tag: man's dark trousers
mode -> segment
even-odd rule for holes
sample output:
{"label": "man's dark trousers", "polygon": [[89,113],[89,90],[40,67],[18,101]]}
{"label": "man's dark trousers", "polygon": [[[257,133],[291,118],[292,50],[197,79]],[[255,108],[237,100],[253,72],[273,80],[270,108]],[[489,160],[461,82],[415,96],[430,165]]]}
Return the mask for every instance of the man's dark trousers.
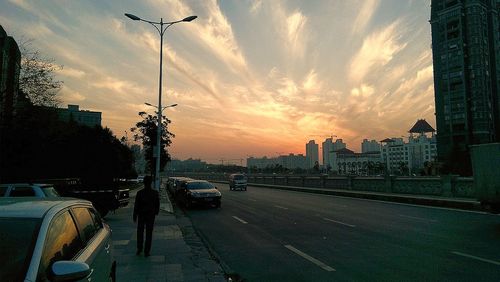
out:
{"label": "man's dark trousers", "polygon": [[155,216],[143,216],[139,215],[138,217],[137,240],[137,249],[139,252],[142,251],[143,247],[144,237],[144,227],[146,230],[146,239],[144,249],[145,254],[149,256],[151,248],[152,240],[152,236],[155,218]]}

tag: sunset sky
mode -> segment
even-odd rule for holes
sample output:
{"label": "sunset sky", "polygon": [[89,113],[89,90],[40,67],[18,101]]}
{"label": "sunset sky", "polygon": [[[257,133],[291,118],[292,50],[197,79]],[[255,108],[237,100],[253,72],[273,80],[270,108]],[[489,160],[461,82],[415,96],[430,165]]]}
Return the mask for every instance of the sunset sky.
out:
{"label": "sunset sky", "polygon": [[305,153],[305,145],[310,138],[320,143],[329,135],[335,135],[344,140],[350,149],[359,151],[362,138],[377,139],[405,136],[417,119],[424,118],[435,128],[429,0],[327,0],[309,1],[252,0],[228,1],[203,0],[182,1],[178,0],[48,1],[0,0],[0,23],[10,36],[34,39],[32,45],[64,67],[56,76],[65,83],[60,93],[63,106],[78,104],[80,108],[102,112],[102,125],[110,128],[117,137],[125,136],[139,119],[138,111],[155,112],[143,102],[158,104],[159,46],[159,33],[149,24],[128,19],[122,14],[131,13],[145,19],[173,21],[192,15],[199,16],[194,22],[176,24],[167,30],[164,45],[163,105],[178,103],[177,107],[164,110],[172,122],[170,130],[176,135],[170,150],[175,159],[198,158],[214,163],[221,159],[245,159],[249,156],[275,156],[279,153]]}

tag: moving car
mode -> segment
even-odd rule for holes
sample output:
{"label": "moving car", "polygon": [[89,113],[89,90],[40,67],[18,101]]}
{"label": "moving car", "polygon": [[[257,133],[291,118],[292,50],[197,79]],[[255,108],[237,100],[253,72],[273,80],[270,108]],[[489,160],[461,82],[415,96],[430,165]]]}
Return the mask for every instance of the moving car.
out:
{"label": "moving car", "polygon": [[89,201],[67,198],[0,197],[0,251],[0,281],[77,281],[85,278],[89,281],[115,281],[116,264],[112,259],[111,229],[103,222],[97,212]]}
{"label": "moving car", "polygon": [[245,175],[241,174],[231,174],[229,177],[229,184],[230,190],[237,190],[235,189],[243,190],[247,191],[247,178]]}
{"label": "moving car", "polygon": [[60,195],[56,190],[53,185],[47,184],[38,184],[18,183],[13,184],[0,184],[0,197],[38,197],[42,198],[49,197],[59,197]]}
{"label": "moving car", "polygon": [[221,205],[221,194],[212,183],[202,180],[192,180],[181,183],[181,189],[177,193],[177,198],[187,209],[195,205],[209,205],[214,206],[218,209]]}

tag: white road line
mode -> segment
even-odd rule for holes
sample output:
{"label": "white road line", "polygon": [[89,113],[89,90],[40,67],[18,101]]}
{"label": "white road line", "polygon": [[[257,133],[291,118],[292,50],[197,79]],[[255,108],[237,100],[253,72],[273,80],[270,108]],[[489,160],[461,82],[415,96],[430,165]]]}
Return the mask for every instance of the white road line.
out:
{"label": "white road line", "polygon": [[290,245],[285,245],[286,248],[300,256],[313,263],[325,270],[330,272],[335,271],[337,271],[335,269],[312,257],[297,249]]}
{"label": "white road line", "polygon": [[418,217],[409,216],[401,214],[398,215],[398,216],[406,218],[415,219],[420,220],[433,222],[437,222],[438,221],[434,219],[430,219]]}
{"label": "white road line", "polygon": [[354,228],[356,226],[354,225],[349,224],[342,222],[338,221],[327,218],[323,218],[323,220],[324,220],[336,223],[347,226]]}
{"label": "white road line", "polygon": [[492,264],[500,266],[500,262],[495,261],[478,257],[474,256],[459,252],[452,252],[453,254],[469,258]]}
{"label": "white road line", "polygon": [[257,200],[249,198],[248,200],[255,202],[257,202]]}
{"label": "white road line", "polygon": [[274,205],[274,207],[286,210],[288,210],[288,208],[286,207],[281,206],[277,205]]}
{"label": "white road line", "polygon": [[232,216],[233,218],[239,221],[244,224],[245,224],[249,223],[240,218],[236,216]]}

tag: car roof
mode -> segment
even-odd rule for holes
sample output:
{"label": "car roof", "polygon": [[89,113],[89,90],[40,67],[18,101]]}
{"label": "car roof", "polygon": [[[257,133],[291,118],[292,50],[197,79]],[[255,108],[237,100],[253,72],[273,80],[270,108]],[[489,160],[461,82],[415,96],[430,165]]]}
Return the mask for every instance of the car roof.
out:
{"label": "car roof", "polygon": [[182,181],[186,181],[184,180],[190,181],[194,179],[187,177],[172,177],[173,180]]}
{"label": "car roof", "polygon": [[34,186],[38,186],[42,188],[48,187],[52,187],[55,185],[51,184],[33,183],[13,183],[9,184],[0,184],[0,187],[19,187]]}
{"label": "car roof", "polygon": [[55,198],[20,197],[6,197],[4,198],[0,198],[0,217],[36,218],[42,218],[47,212],[53,208],[62,209],[77,204],[92,205],[89,201],[79,199],[59,197]]}

